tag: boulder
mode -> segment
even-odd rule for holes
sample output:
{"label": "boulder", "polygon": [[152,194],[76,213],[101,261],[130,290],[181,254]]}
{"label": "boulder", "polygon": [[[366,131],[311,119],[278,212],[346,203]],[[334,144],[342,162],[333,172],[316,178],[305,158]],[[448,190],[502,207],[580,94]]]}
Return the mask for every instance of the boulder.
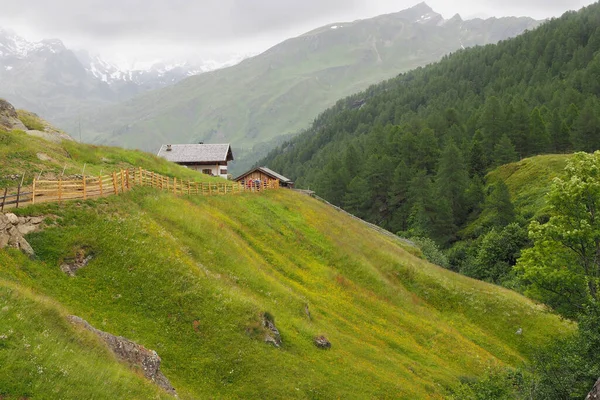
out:
{"label": "boulder", "polygon": [[327,349],[331,348],[331,344],[328,339],[324,336],[320,335],[322,336],[317,336],[314,340],[315,345],[319,348],[323,349]]}
{"label": "boulder", "polygon": [[267,313],[262,313],[263,325],[264,329],[265,327],[266,332],[264,342],[269,343],[278,348],[280,347],[282,343],[281,336],[279,331],[275,326],[273,317]]}
{"label": "boulder", "polygon": [[12,213],[6,213],[5,216],[11,224],[15,225],[19,224],[19,217]]}
{"label": "boulder", "polygon": [[70,322],[83,328],[93,333],[104,341],[109,348],[120,360],[125,362],[132,366],[140,369],[146,378],[165,390],[168,393],[177,397],[176,391],[166,376],[160,370],[160,366],[161,360],[156,351],[148,349],[126,338],[108,333],[97,329],[81,318],[76,316],[68,316]]}
{"label": "boulder", "polygon": [[86,254],[86,249],[78,249],[76,253],[75,257],[70,259],[65,259],[63,263],[60,268],[63,272],[70,276],[75,276],[77,271],[82,268],[88,265],[93,258],[93,254]]}

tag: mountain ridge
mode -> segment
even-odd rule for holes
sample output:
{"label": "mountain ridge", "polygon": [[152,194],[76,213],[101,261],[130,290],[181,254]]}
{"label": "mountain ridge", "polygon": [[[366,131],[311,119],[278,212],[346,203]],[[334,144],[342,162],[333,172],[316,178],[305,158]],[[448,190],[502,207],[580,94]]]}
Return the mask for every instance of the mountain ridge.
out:
{"label": "mountain ridge", "polygon": [[[87,141],[152,150],[167,142],[225,141],[234,143],[239,164],[232,165],[238,172],[255,161],[286,136],[292,135],[307,127],[310,121],[340,98],[359,91],[406,70],[418,67],[437,60],[448,53],[465,47],[494,42],[520,33],[536,26],[540,23],[528,18],[508,18],[489,20],[489,28],[480,21],[460,21],[455,19],[443,24],[441,15],[428,12],[430,8],[425,4],[400,12],[352,22],[329,24],[278,44],[257,56],[231,67],[188,78],[171,87],[146,93],[118,105],[83,115],[84,137]],[[64,122],[66,130],[73,130],[75,120]]]}

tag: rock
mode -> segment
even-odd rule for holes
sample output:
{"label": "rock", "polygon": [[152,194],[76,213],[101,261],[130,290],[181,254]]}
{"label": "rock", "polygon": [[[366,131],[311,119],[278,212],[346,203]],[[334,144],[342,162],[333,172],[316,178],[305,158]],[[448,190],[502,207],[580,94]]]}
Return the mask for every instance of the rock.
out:
{"label": "rock", "polygon": [[304,309],[305,313],[309,320],[312,320],[311,315],[309,308],[309,305],[307,304],[305,304]]}
{"label": "rock", "polygon": [[281,346],[282,342],[279,330],[276,327],[274,323],[274,319],[271,315],[267,313],[262,313],[263,322],[263,326],[267,331],[264,341],[273,345],[278,348]]}
{"label": "rock", "polygon": [[600,377],[596,382],[594,386],[587,396],[586,396],[585,400],[600,400]]}
{"label": "rock", "polygon": [[8,246],[19,249],[31,257],[35,255],[34,250],[24,237],[26,235],[40,229],[43,217],[19,217],[12,213],[5,214],[0,214],[0,249]]}
{"label": "rock", "polygon": [[19,217],[12,213],[6,213],[5,216],[11,224],[15,225],[19,224]]}
{"label": "rock", "polygon": [[522,328],[518,328],[518,330],[514,333],[517,335],[521,335],[523,334],[523,330]]}
{"label": "rock", "polygon": [[22,234],[20,235],[26,235],[35,231],[38,229],[38,226],[32,224],[28,222],[28,223],[23,224],[19,224],[17,227],[18,231]]}
{"label": "rock", "polygon": [[317,336],[314,340],[315,345],[319,348],[323,349],[327,349],[331,348],[331,344],[328,339],[324,336],[320,335],[322,336]]}
{"label": "rock", "polygon": [[93,258],[93,254],[87,254],[86,256],[86,251],[83,249],[79,249],[76,253],[75,257],[70,259],[66,259],[64,263],[60,267],[61,270],[68,275],[73,277],[78,270],[88,265]]}
{"label": "rock", "polygon": [[68,318],[71,323],[82,327],[98,336],[106,343],[109,348],[121,361],[125,361],[131,366],[137,367],[141,369],[145,377],[160,387],[173,396],[177,397],[177,393],[166,376],[160,370],[161,359],[156,352],[123,337],[110,334],[99,330],[90,325],[88,322],[76,316],[69,316]]}
{"label": "rock", "polygon": [[29,222],[34,225],[37,225],[43,222],[44,218],[42,217],[31,217]]}

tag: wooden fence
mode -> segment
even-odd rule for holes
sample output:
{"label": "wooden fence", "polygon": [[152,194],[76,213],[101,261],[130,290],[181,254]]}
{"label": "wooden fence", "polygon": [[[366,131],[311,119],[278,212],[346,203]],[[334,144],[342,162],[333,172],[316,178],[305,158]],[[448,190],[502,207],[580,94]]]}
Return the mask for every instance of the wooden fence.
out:
{"label": "wooden fence", "polygon": [[6,189],[0,190],[0,212],[10,208],[18,208],[26,205],[47,202],[56,202],[61,203],[68,200],[85,199],[120,194],[136,186],[148,186],[177,195],[228,195],[246,192],[260,192],[266,190],[279,189],[279,180],[253,181],[247,185],[236,182],[199,182],[172,178],[139,168],[132,168],[100,176],[84,176],[80,179],[62,180],[47,180],[35,179],[30,186],[20,186],[15,189]]}

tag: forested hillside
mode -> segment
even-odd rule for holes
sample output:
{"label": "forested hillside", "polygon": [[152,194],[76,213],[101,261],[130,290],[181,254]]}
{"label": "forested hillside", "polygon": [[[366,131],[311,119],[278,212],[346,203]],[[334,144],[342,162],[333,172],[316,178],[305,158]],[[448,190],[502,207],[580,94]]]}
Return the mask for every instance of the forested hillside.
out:
{"label": "forested hillside", "polygon": [[[468,238],[464,231],[494,200],[511,202],[504,188],[485,187],[484,176],[494,167],[537,154],[600,149],[600,43],[600,5],[596,4],[577,12],[570,12],[541,26],[534,31],[499,44],[460,51],[433,65],[404,74],[339,102],[320,116],[308,131],[277,149],[261,162],[296,180],[299,186],[308,187],[327,199],[366,219],[395,232],[432,237],[442,246],[448,246],[460,239]],[[508,212],[508,217],[490,221],[477,234],[495,227],[502,228],[514,219],[514,213]]]}

